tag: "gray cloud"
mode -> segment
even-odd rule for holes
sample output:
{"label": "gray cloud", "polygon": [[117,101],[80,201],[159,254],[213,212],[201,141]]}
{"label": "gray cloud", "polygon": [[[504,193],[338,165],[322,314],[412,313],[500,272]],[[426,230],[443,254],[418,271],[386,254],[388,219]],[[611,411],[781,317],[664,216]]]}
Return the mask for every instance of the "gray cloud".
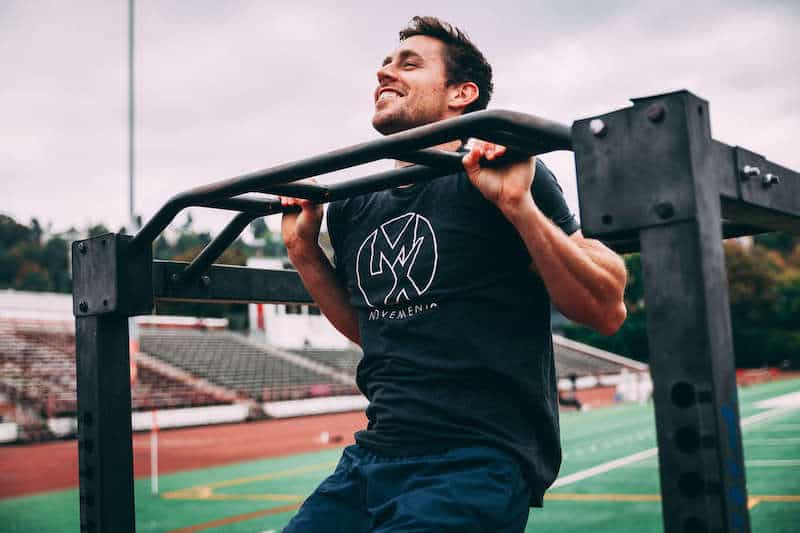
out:
{"label": "gray cloud", "polygon": [[[791,34],[800,21],[800,10],[794,2],[651,3],[632,6],[627,2],[495,2],[487,4],[408,2],[398,6],[369,2],[139,2],[137,10],[138,170],[136,205],[146,219],[172,194],[194,186],[376,137],[370,126],[371,95],[377,63],[396,43],[397,31],[413,13],[433,13],[463,26],[495,65],[497,91],[493,106],[522,110],[565,122],[624,106],[627,99],[686,87],[710,101],[713,135],[726,142],[746,146],[788,166],[800,169],[796,140],[800,133],[800,55]],[[126,2],[40,3],[6,1],[0,4],[0,59],[4,72],[0,90],[0,211],[25,220],[33,216],[52,221],[58,230],[102,220],[115,229],[127,219],[126,59],[127,33]],[[544,158],[558,173],[571,204],[576,207],[573,163],[570,154],[552,154]],[[215,232],[230,215],[194,210],[198,226]],[[369,170],[358,169],[338,175],[357,175]]]}

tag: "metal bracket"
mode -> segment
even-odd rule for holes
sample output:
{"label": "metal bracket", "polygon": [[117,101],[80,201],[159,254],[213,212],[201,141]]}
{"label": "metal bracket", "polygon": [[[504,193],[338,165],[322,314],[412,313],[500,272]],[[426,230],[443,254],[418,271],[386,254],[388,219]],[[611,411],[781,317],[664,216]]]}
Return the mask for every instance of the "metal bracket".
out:
{"label": "metal bracket", "polygon": [[149,246],[132,253],[131,236],[111,233],[72,243],[73,295],[73,312],[76,317],[115,314],[130,316],[151,313],[153,306],[152,271],[152,250]]}
{"label": "metal bracket", "polygon": [[710,136],[707,102],[686,91],[678,92],[633,100],[634,105],[611,113],[576,121],[571,128],[579,183],[582,231],[589,236],[618,236],[634,230],[688,220],[694,216],[695,208],[692,179],[695,162],[692,156],[692,136]]}

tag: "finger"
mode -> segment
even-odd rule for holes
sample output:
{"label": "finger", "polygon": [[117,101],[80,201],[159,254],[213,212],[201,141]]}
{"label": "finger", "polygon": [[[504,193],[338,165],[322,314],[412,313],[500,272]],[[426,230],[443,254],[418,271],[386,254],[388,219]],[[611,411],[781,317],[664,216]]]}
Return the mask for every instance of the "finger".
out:
{"label": "finger", "polygon": [[485,158],[488,160],[493,160],[496,156],[496,147],[498,146],[493,143],[487,143],[486,146],[485,155],[486,153]]}

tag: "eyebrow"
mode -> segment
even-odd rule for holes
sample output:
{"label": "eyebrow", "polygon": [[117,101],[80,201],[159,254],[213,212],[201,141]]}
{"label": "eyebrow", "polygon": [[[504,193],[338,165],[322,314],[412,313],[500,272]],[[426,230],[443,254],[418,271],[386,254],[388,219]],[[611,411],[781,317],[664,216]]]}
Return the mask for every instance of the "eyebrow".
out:
{"label": "eyebrow", "polygon": [[[401,61],[410,57],[417,58],[421,60],[423,59],[421,55],[416,52],[412,50],[402,50],[398,55],[398,60]],[[386,56],[382,62],[382,66],[385,66],[393,61],[393,56]]]}

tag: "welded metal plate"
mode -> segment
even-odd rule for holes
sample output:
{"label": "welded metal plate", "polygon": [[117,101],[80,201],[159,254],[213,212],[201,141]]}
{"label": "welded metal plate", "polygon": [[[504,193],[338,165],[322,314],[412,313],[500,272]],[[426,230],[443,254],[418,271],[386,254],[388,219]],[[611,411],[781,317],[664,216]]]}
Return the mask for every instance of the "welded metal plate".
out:
{"label": "welded metal plate", "polygon": [[76,317],[120,313],[130,316],[149,313],[153,305],[150,266],[152,262],[152,252],[149,246],[143,250],[134,252],[130,247],[131,236],[110,233],[80,241],[74,241],[72,246],[73,298],[73,313]]}
{"label": "welded metal plate", "polygon": [[689,219],[694,215],[693,180],[694,164],[691,144],[699,135],[709,135],[707,103],[689,92],[681,91],[634,100],[634,106],[607,114],[576,121],[573,125],[572,131],[579,187],[581,222],[584,233],[591,236],[612,235],[647,227]]}

